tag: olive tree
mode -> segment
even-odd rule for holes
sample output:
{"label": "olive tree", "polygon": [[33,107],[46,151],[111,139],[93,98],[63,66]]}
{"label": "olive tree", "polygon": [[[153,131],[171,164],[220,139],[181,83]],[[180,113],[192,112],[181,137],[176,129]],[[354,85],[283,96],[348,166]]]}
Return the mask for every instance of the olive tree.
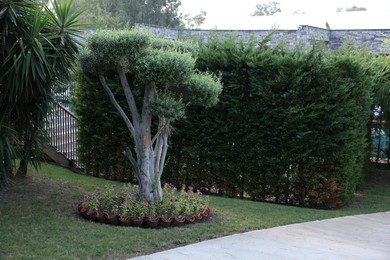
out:
{"label": "olive tree", "polygon": [[[147,33],[135,29],[128,31],[101,31],[93,34],[87,38],[87,44],[80,56],[81,67],[85,75],[98,78],[109,97],[111,102],[123,119],[133,139],[134,147],[127,147],[124,153],[131,163],[139,183],[139,194],[150,200],[155,196],[162,197],[162,190],[160,181],[166,159],[168,146],[168,139],[170,135],[172,122],[184,116],[186,107],[189,103],[205,106],[211,106],[217,103],[218,97],[222,90],[222,86],[219,78],[212,74],[199,72],[194,69],[196,58],[196,47],[186,42],[159,39]],[[115,81],[120,84],[127,101],[127,107],[122,107],[118,102],[110,86]],[[152,124],[154,118],[159,120]]]}

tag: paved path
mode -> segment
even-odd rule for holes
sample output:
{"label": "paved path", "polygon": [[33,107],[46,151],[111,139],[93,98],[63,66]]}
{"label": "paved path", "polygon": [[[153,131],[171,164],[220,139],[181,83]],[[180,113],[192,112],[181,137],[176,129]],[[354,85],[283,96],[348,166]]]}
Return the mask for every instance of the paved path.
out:
{"label": "paved path", "polygon": [[321,259],[382,260],[390,260],[390,212],[352,216],[290,225],[239,234],[206,241],[145,256],[138,257],[132,259],[145,260],[167,259],[171,260],[182,259],[210,260],[231,259],[242,259],[246,260],[257,259]]}

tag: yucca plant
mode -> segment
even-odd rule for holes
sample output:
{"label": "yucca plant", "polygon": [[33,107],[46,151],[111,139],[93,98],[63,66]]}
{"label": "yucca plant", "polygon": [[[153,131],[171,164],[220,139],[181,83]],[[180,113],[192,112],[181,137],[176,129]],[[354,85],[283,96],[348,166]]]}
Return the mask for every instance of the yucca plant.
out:
{"label": "yucca plant", "polygon": [[[6,0],[0,2],[0,55],[1,59],[0,66],[0,121],[3,128],[12,129],[16,132],[17,143],[22,145],[20,165],[17,175],[21,177],[26,175],[28,161],[32,162],[36,167],[38,162],[33,159],[37,147],[34,138],[43,125],[45,116],[47,115],[51,98],[51,87],[55,81],[67,80],[74,63],[80,43],[78,41],[82,32],[83,26],[77,22],[80,11],[73,12],[73,1],[57,0],[47,3],[31,0]],[[9,143],[12,138],[8,136],[1,137],[0,154],[6,154],[0,162],[0,169],[4,176],[12,177],[13,173],[7,161],[15,158],[7,158],[16,153],[10,152],[15,146],[6,145],[5,140]]]}

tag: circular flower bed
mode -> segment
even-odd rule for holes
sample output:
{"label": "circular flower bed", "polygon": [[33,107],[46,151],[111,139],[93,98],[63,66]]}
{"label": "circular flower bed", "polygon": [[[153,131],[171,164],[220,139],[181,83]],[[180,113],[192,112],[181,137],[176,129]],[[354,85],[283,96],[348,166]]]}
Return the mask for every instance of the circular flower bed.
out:
{"label": "circular flower bed", "polygon": [[119,188],[114,184],[102,188],[98,187],[96,194],[85,194],[83,200],[78,206],[78,210],[82,216],[88,219],[99,222],[117,225],[147,227],[160,227],[177,226],[189,223],[193,223],[202,221],[208,218],[210,211],[208,204],[208,196],[204,196],[199,192],[194,192],[192,187],[183,186],[180,192],[173,186],[166,184],[163,189],[163,199],[156,196],[152,201],[148,201],[145,197],[139,196],[137,188],[129,183]]}

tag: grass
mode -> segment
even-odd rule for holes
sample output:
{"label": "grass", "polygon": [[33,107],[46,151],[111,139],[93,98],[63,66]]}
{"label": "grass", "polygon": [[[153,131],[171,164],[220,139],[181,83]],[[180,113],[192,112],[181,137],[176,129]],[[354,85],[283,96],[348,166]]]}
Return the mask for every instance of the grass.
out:
{"label": "grass", "polygon": [[84,220],[76,213],[76,207],[85,192],[91,192],[109,181],[73,173],[65,169],[43,163],[42,169],[37,172],[32,171],[27,179],[16,181],[8,190],[0,191],[0,255],[2,259],[124,259],[140,255],[147,254],[204,240],[252,230],[268,228],[282,225],[350,215],[388,211],[390,210],[390,171],[382,170],[370,171],[368,178],[356,194],[356,198],[348,205],[341,209],[335,210],[320,210],[279,205],[218,197],[210,197],[210,205],[213,210],[212,216],[208,222],[166,229],[145,229],[134,227],[122,227],[96,223]]}

